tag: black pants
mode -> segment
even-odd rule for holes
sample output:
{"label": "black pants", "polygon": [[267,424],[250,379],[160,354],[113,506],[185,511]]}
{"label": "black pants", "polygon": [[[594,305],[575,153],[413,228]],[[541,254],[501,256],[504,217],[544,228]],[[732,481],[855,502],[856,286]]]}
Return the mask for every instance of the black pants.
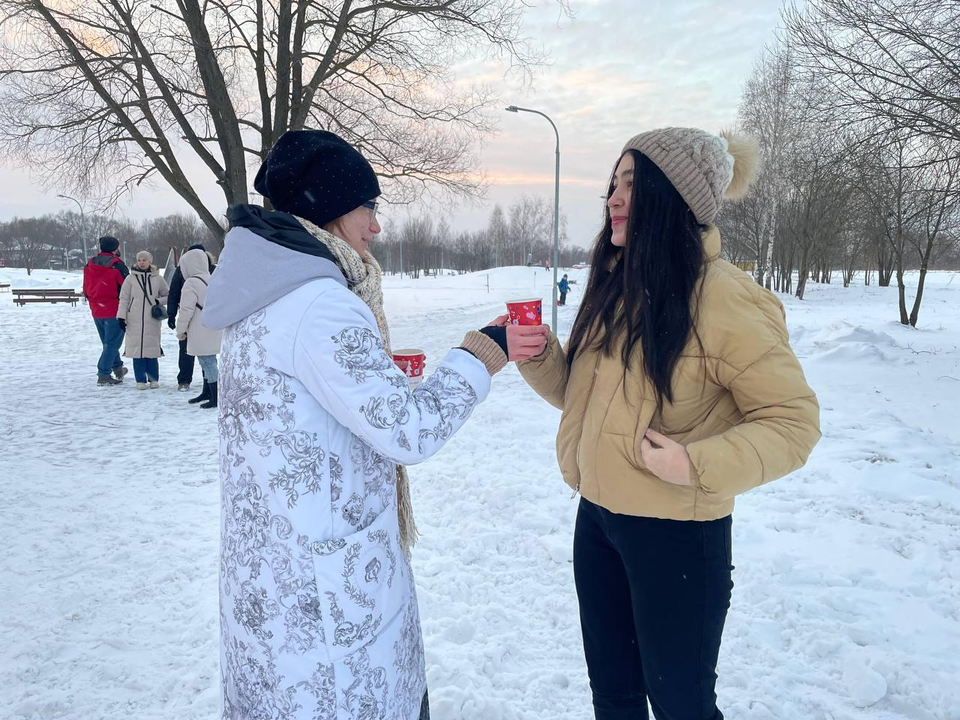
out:
{"label": "black pants", "polygon": [[560,292],[559,305],[563,306],[564,305],[565,305],[566,296],[567,292]]}
{"label": "black pants", "polygon": [[596,720],[647,720],[649,699],[656,720],[722,720],[723,716],[716,705],[716,668],[723,627],[731,596],[731,517],[705,522],[654,519],[615,514],[581,498],[574,539],[574,571],[579,602],[584,648]]}
{"label": "black pants", "polygon": [[183,340],[179,342],[179,361],[178,359],[179,369],[177,379],[177,384],[192,384],[195,361],[195,357],[187,353],[187,341]]}

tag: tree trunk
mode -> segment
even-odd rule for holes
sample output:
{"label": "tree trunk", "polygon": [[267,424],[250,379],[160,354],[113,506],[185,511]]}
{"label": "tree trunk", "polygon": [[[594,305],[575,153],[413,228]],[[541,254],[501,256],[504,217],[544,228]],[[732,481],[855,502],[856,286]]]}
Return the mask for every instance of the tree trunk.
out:
{"label": "tree trunk", "polygon": [[769,220],[767,232],[766,249],[766,253],[762,263],[765,277],[763,285],[768,291],[771,287],[772,273],[774,262],[774,253],[776,226],[776,220],[779,210],[779,199],[775,193],[769,209]]}
{"label": "tree trunk", "polygon": [[927,271],[927,267],[925,263],[921,267],[916,295],[909,319],[909,324],[914,327],[916,327],[918,319],[919,311],[922,299]]}
{"label": "tree trunk", "polygon": [[883,287],[889,287],[894,273],[894,265],[892,256],[888,258],[883,252],[882,247],[878,247],[878,286]]}
{"label": "tree trunk", "polygon": [[798,281],[796,293],[796,297],[801,300],[803,300],[805,292],[806,284],[811,274],[811,270],[809,266],[809,261],[806,248],[802,252],[799,266]]}
{"label": "tree trunk", "polygon": [[928,271],[929,261],[933,249],[935,237],[933,234],[927,237],[927,243],[921,261],[920,272],[917,291],[913,306],[909,318],[909,324],[915,328],[917,324],[925,283],[925,279]]}
{"label": "tree trunk", "polygon": [[767,247],[769,243],[769,239],[765,238],[761,246],[760,254],[757,260],[755,269],[754,278],[758,285],[763,286],[765,282],[769,285],[769,279],[773,271],[773,267],[765,267],[763,260],[767,254]]}
{"label": "tree trunk", "polygon": [[905,288],[902,258],[897,263],[896,273],[898,284],[898,297],[900,317],[901,324],[906,325],[910,324],[909,317],[906,308]]}
{"label": "tree trunk", "polygon": [[842,268],[842,272],[843,288],[849,288],[855,272],[855,260],[852,256]]}

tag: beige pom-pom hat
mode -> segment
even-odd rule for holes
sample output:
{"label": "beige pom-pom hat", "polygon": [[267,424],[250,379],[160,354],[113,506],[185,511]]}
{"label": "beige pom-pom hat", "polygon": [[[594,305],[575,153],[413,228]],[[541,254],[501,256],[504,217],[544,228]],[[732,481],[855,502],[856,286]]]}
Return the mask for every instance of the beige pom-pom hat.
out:
{"label": "beige pom-pom hat", "polygon": [[701,225],[713,223],[724,199],[737,200],[746,197],[759,169],[759,148],[755,138],[723,132],[718,136],[695,128],[670,127],[645,132],[637,135],[627,142],[622,153],[632,149],[641,152],[660,168],[680,193]]}

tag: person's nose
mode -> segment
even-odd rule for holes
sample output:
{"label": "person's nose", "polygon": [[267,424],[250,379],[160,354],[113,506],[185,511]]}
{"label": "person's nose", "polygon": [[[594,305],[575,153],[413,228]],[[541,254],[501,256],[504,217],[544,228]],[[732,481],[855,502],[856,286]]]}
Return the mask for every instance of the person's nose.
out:
{"label": "person's nose", "polygon": [[616,188],[607,199],[607,204],[608,208],[612,210],[623,206],[624,200],[620,195],[619,188]]}
{"label": "person's nose", "polygon": [[370,228],[371,232],[375,235],[379,234],[381,231],[381,227],[377,218],[373,217],[371,220]]}

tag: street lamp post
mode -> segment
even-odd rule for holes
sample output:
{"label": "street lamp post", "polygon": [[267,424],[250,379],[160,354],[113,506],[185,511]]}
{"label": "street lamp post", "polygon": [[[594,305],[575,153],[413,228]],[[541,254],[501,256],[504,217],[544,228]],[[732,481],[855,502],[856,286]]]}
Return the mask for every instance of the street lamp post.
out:
{"label": "street lamp post", "polygon": [[85,217],[83,208],[79,201],[72,197],[62,194],[58,194],[57,197],[60,198],[70,200],[77,204],[80,211],[81,223],[80,228],[80,232],[84,256],[84,264],[89,259],[85,232]]}
{"label": "street lamp post", "polygon": [[544,113],[536,110],[511,105],[505,110],[512,113],[527,112],[542,116],[549,122],[554,131],[556,139],[555,160],[555,193],[554,226],[553,275],[552,308],[552,330],[556,335],[558,324],[557,306],[558,300],[557,293],[559,254],[559,191],[560,169],[560,143],[558,130],[551,118]]}

